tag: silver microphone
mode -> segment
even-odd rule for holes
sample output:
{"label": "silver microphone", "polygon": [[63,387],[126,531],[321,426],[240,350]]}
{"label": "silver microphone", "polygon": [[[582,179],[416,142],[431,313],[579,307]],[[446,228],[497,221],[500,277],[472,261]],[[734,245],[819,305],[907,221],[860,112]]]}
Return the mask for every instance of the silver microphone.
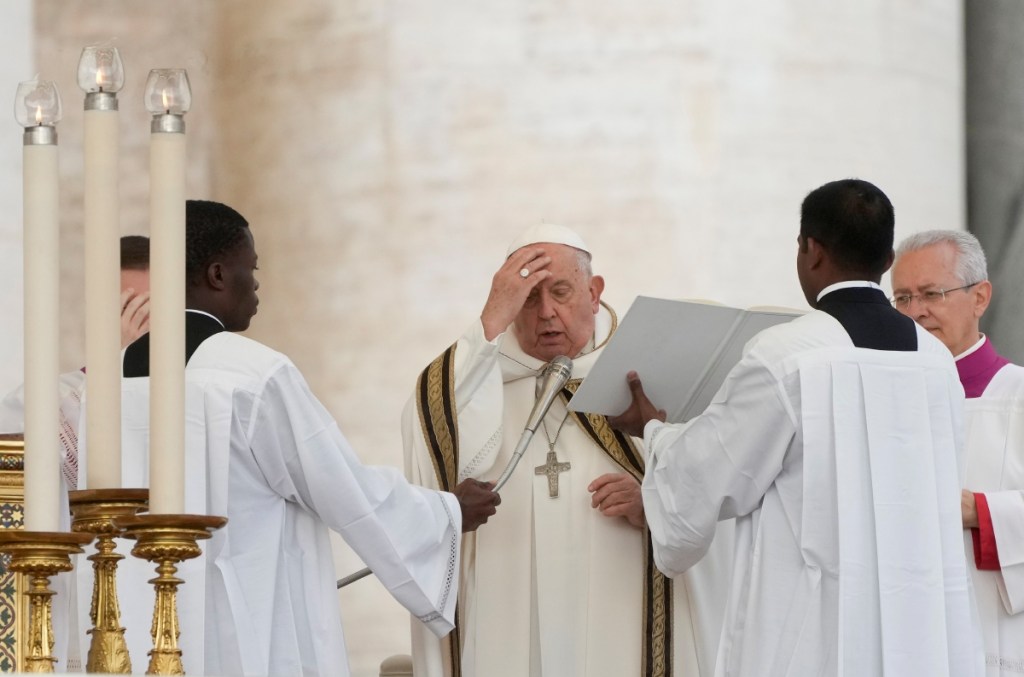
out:
{"label": "silver microphone", "polygon": [[[565,356],[558,356],[546,365],[542,373],[544,378],[540,392],[518,443],[508,464],[492,489],[496,493],[502,488],[509,478],[529,444],[535,432],[557,396],[571,376],[573,367],[572,360]],[[372,573],[369,567],[336,581],[338,590]]]}
{"label": "silver microphone", "polygon": [[516,447],[508,464],[496,482],[493,491],[497,493],[508,480],[532,439],[533,435],[550,408],[554,400],[570,378],[572,373],[573,365],[572,360],[565,356],[557,356],[544,369],[543,374],[544,378],[539,396],[532,410]]}

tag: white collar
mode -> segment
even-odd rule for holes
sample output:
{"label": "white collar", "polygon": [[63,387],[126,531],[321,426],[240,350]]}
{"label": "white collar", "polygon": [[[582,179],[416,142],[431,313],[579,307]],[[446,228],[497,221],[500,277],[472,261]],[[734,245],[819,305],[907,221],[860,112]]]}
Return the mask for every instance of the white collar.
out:
{"label": "white collar", "polygon": [[194,309],[186,309],[186,312],[195,313],[205,315],[215,320],[226,330],[226,326],[224,324],[220,319],[205,311]]}
{"label": "white collar", "polygon": [[882,288],[876,283],[864,280],[852,280],[834,283],[828,286],[821,291],[817,296],[816,301],[820,301],[827,294],[840,289],[849,288],[862,288],[864,287],[877,289],[882,292]]}
{"label": "white collar", "polygon": [[954,360],[958,361],[974,353],[982,347],[985,342],[986,338],[985,334],[980,334],[980,338],[974,345],[955,357]]}

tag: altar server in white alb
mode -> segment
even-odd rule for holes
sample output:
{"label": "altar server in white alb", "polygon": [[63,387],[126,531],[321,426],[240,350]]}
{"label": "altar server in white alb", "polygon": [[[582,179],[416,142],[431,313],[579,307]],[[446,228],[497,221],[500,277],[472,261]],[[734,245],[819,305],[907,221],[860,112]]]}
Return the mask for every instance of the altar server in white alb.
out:
{"label": "altar server in white alb", "polygon": [[980,640],[972,626],[972,608],[960,526],[960,459],[963,395],[950,354],[938,340],[893,309],[877,283],[892,261],[894,214],[888,198],[871,183],[850,179],[825,184],[808,195],[802,206],[796,265],[801,287],[814,312],[756,335],[706,411],[686,424],[664,424],[633,373],[629,377],[635,400],[625,414],[612,422],[634,432],[642,427],[650,459],[643,485],[643,500],[659,567],[669,575],[679,575],[701,560],[721,519],[736,517],[736,558],[716,674],[735,676],[971,676],[983,674]]}
{"label": "altar server in white alb", "polygon": [[417,677],[551,677],[694,676],[710,674],[727,590],[730,535],[719,541],[723,553],[673,581],[654,568],[639,489],[645,458],[635,441],[610,429],[604,416],[569,413],[565,403],[591,368],[617,325],[614,312],[600,301],[605,280],[592,272],[590,249],[578,233],[561,226],[546,224],[529,228],[513,242],[495,275],[480,317],[422,373],[402,418],[407,468],[412,481],[444,489],[465,478],[496,479],[506,467],[538,397],[539,377],[546,363],[563,354],[573,360],[572,379],[546,415],[503,491],[503,506],[487,528],[463,538],[465,550],[458,628],[441,643],[413,621],[413,656]]}
{"label": "altar server in white alb", "polygon": [[992,286],[988,279],[985,254],[975,236],[961,231],[927,231],[910,236],[900,244],[892,271],[893,305],[941,340],[953,354],[966,397],[966,442],[967,468],[962,499],[963,527],[967,530],[965,542],[985,643],[987,674],[992,677],[1024,674],[1024,369],[998,354],[990,339],[979,332],[979,322],[991,300]]}
{"label": "altar server in white alb", "polygon": [[[475,528],[494,512],[498,499],[486,483],[471,481],[454,488],[455,495],[411,486],[397,469],[364,466],[288,357],[235,332],[246,330],[257,309],[257,257],[248,223],[234,209],[215,202],[189,201],[186,206],[187,233],[186,338],[186,512],[226,516],[230,522],[204,543],[202,557],[181,567],[185,584],[180,588],[181,640],[186,673],[216,675],[349,675],[327,529],[338,531],[400,603],[441,636],[453,627],[461,531]],[[126,349],[124,356],[124,485],[147,484],[149,337],[148,333]],[[118,576],[124,613],[135,670],[143,670],[153,596],[145,582],[154,572],[131,564]]]}

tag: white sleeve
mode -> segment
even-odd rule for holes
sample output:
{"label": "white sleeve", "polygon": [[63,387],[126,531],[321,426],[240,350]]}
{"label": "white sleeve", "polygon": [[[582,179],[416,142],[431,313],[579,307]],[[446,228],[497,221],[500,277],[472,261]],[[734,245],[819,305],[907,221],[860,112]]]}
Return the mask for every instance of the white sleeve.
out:
{"label": "white sleeve", "polygon": [[457,499],[449,494],[410,485],[396,468],[364,466],[326,410],[310,391],[304,379],[289,362],[267,380],[252,418],[249,437],[254,458],[274,492],[303,506],[343,537],[399,602],[440,636],[453,628],[458,571],[461,513]]}
{"label": "white sleeve", "polygon": [[706,411],[686,424],[648,423],[644,433],[649,459],[642,490],[645,513],[652,538],[656,564],[666,575],[675,576],[689,569],[704,556],[713,539],[718,521],[747,514],[756,509],[781,468],[784,457],[795,435],[796,425],[780,384],[756,358],[748,355],[732,371]]}
{"label": "white sleeve", "polygon": [[998,586],[1007,612],[1012,615],[1024,612],[1024,491],[1016,490],[1004,490],[992,492],[984,492],[989,508],[997,548],[1001,574]]}

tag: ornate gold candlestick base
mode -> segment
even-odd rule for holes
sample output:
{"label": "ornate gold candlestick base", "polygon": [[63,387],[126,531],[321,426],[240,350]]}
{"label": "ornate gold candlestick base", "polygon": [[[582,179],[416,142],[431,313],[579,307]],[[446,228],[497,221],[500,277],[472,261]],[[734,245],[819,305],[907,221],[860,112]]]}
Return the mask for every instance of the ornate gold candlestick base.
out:
{"label": "ornate gold candlestick base", "polygon": [[52,654],[54,642],[52,618],[52,598],[55,593],[49,586],[49,578],[55,574],[72,570],[71,555],[81,553],[83,545],[92,539],[88,534],[57,532],[34,532],[15,530],[0,531],[0,551],[11,555],[10,570],[27,575],[30,580],[26,593],[29,597],[29,615],[28,634],[24,664],[18,667],[21,671],[29,673],[53,673],[56,659]]}
{"label": "ornate gold candlestick base", "polygon": [[196,515],[175,515],[157,514],[116,518],[116,524],[123,528],[125,537],[136,539],[137,543],[131,554],[158,564],[156,569],[158,577],[149,581],[154,585],[156,596],[151,633],[154,642],[147,674],[164,675],[183,675],[182,652],[178,646],[179,626],[176,604],[177,587],[184,581],[175,577],[177,563],[201,555],[197,540],[209,538],[212,531],[222,527],[228,520],[223,517]]}
{"label": "ornate gold candlestick base", "polygon": [[121,621],[116,581],[117,564],[125,556],[115,552],[115,539],[122,531],[113,521],[117,518],[135,515],[148,509],[148,489],[99,489],[69,492],[73,531],[96,536],[96,553],[87,558],[93,562],[94,578],[90,616],[93,627],[88,632],[91,636],[86,669],[90,673],[131,674],[132,667]]}

